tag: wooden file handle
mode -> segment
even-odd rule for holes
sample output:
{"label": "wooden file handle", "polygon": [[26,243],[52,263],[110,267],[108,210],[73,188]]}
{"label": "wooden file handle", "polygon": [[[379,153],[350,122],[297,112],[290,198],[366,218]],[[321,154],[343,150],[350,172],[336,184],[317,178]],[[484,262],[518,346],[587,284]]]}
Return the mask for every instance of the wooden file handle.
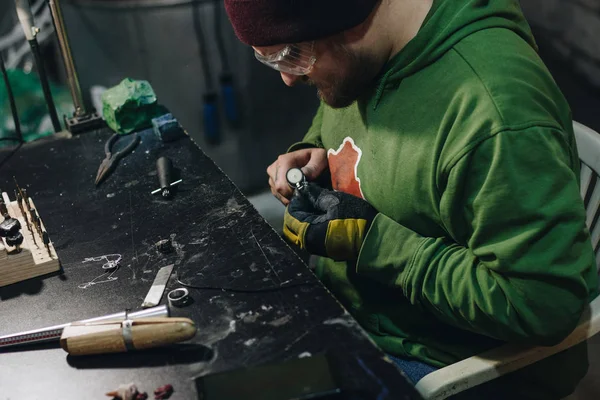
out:
{"label": "wooden file handle", "polygon": [[[85,355],[122,352],[128,351],[121,321],[106,321],[105,323],[73,324],[65,328],[60,341],[61,347],[71,355]],[[162,346],[187,340],[193,337],[196,332],[196,327],[193,321],[187,318],[143,318],[134,320],[131,328],[131,343],[133,349],[138,350]]]}

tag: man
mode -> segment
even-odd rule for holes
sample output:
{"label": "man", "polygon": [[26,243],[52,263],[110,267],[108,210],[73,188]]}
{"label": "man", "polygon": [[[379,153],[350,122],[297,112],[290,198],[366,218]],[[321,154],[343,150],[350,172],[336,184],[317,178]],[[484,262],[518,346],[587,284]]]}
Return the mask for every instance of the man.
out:
{"label": "man", "polygon": [[[557,344],[573,330],[586,304],[598,293],[596,271],[579,188],[579,163],[568,105],[536,53],[536,45],[516,0],[225,0],[227,10],[238,38],[253,47],[260,61],[280,71],[282,79],[289,87],[301,81],[316,86],[322,102],[307,136],[267,169],[273,193],[287,206],[284,233],[290,241],[318,256],[316,274],[385,351],[393,357],[414,382],[433,370],[509,342],[542,345]],[[498,381],[491,397],[558,399],[570,394],[587,369],[585,343]],[[312,182],[295,197],[285,179],[287,169],[300,167],[310,182],[330,173],[329,189]]]}

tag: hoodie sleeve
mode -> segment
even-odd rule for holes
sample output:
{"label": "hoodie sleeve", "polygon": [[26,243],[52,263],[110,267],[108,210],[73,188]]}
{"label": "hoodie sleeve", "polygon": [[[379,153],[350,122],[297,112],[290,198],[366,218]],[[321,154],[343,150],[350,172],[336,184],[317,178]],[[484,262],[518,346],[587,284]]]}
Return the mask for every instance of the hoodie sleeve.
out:
{"label": "hoodie sleeve", "polygon": [[314,118],[311,126],[309,130],[302,141],[294,144],[288,149],[288,153],[298,150],[317,147],[322,148],[324,147],[322,143],[321,134],[321,130],[323,115],[323,111],[325,106],[323,102],[321,102],[319,107]]}
{"label": "hoodie sleeve", "polygon": [[381,214],[377,216],[366,238],[357,262],[357,272],[388,285],[399,287],[412,304],[420,305],[444,321],[457,327],[502,340],[548,345],[559,342],[575,328],[596,282],[594,256],[585,222],[585,212],[579,192],[578,175],[572,170],[573,156],[566,153],[563,135],[553,129],[536,127],[521,131],[506,131],[487,139],[449,166],[443,175],[447,181],[440,198],[440,217],[448,235],[444,237],[424,237]]}

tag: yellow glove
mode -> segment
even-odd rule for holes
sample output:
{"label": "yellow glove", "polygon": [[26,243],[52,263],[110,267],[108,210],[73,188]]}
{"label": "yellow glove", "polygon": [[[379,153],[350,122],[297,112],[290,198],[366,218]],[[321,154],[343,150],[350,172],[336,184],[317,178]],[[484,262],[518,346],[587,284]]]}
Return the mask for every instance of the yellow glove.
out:
{"label": "yellow glove", "polygon": [[364,200],[346,193],[333,191],[322,188],[313,183],[309,183],[302,191],[296,191],[285,212],[283,233],[287,240],[312,254],[320,255],[339,261],[347,261],[357,259],[364,239],[373,220],[377,214],[377,210]]}

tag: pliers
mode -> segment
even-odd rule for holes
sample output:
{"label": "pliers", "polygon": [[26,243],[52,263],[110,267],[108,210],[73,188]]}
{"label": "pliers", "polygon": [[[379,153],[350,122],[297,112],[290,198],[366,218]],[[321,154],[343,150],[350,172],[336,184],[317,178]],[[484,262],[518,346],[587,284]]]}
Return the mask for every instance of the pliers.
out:
{"label": "pliers", "polygon": [[108,177],[109,174],[116,168],[118,161],[134,150],[140,141],[140,137],[135,133],[131,142],[118,152],[113,153],[112,148],[121,135],[117,134],[112,135],[106,142],[104,149],[106,156],[99,167],[96,179],[94,184],[97,186]]}

